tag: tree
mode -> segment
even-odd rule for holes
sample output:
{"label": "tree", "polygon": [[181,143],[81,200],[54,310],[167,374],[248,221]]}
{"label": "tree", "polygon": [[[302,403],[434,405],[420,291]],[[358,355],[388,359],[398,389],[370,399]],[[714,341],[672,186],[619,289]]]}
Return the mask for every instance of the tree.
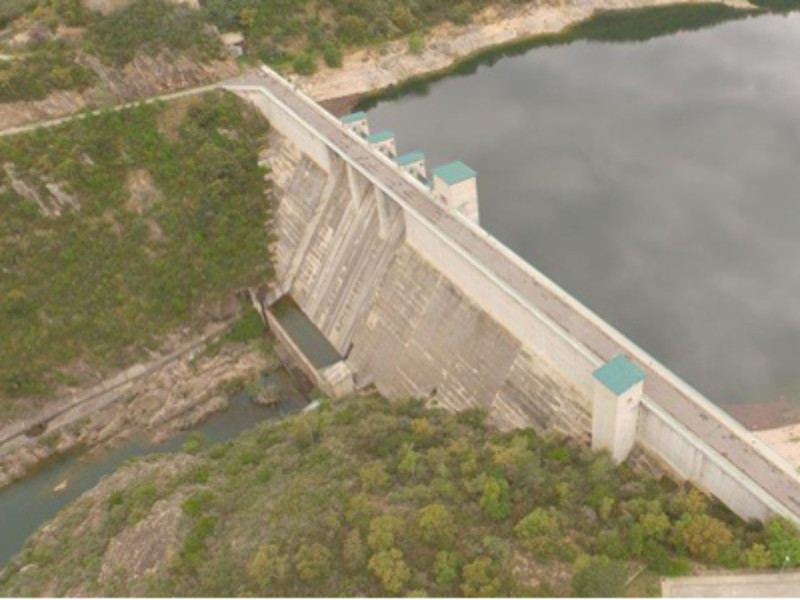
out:
{"label": "tree", "polygon": [[405,450],[403,457],[398,467],[398,471],[407,474],[409,474],[413,477],[415,473],[418,461],[418,455],[413,448],[413,446],[408,446]]}
{"label": "tree", "polygon": [[390,515],[385,515],[373,519],[370,523],[370,529],[367,541],[369,547],[374,551],[387,550],[395,546],[397,533],[403,529],[404,525],[404,521],[396,516]]}
{"label": "tree", "polygon": [[456,552],[443,550],[437,553],[434,565],[435,576],[437,584],[442,585],[448,585],[454,582],[458,577],[458,572],[461,562],[460,556]]}
{"label": "tree", "polygon": [[455,523],[451,514],[445,506],[441,504],[431,504],[421,509],[418,514],[418,523],[422,536],[423,540],[429,544],[446,544],[452,539],[455,533]]}
{"label": "tree", "polygon": [[505,479],[501,478],[490,478],[484,483],[483,494],[480,500],[480,505],[486,515],[492,519],[497,521],[505,519],[511,513],[509,486]]}
{"label": "tree", "polygon": [[390,593],[399,594],[411,577],[411,572],[404,559],[403,553],[395,548],[379,552],[372,557],[369,562],[369,568],[373,573],[382,583],[385,589]]}
{"label": "tree", "polygon": [[733,538],[731,531],[725,524],[717,519],[704,514],[687,514],[682,517],[675,526],[673,534],[673,541],[679,546],[684,547],[694,558],[712,562],[716,561],[722,548],[726,547],[732,542]]}
{"label": "tree", "polygon": [[384,466],[380,463],[375,463],[361,469],[359,473],[363,489],[366,491],[377,491],[385,487],[389,481],[389,476],[386,472]]}
{"label": "tree", "polygon": [[592,559],[575,573],[572,583],[573,587],[573,592],[576,597],[621,597],[624,593],[625,585],[627,578],[627,570],[624,565],[610,560],[605,556]]}
{"label": "tree", "polygon": [[516,536],[523,544],[527,548],[543,558],[559,548],[560,544],[558,537],[560,530],[557,518],[551,511],[539,508],[534,510],[518,522],[514,529]]}

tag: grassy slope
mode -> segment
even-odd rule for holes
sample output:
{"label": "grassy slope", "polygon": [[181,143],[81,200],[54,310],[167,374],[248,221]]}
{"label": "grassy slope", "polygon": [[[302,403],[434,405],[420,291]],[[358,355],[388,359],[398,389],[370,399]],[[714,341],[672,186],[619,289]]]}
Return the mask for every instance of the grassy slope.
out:
{"label": "grassy slope", "polygon": [[45,183],[58,183],[78,200],[80,210],[66,208],[60,217],[44,217],[34,202],[15,194],[5,171],[0,167],[0,342],[0,417],[8,417],[16,405],[8,399],[47,395],[61,383],[70,383],[69,367],[78,364],[93,370],[123,366],[145,349],[157,347],[164,334],[202,316],[200,311],[240,286],[266,281],[271,275],[265,222],[270,217],[262,171],[257,163],[258,151],[264,147],[267,127],[262,118],[232,96],[219,93],[164,106],[149,106],[89,119],[57,128],[0,140],[0,165],[13,164],[18,177],[49,199]]}
{"label": "grassy slope", "polygon": [[[658,574],[678,574],[687,570],[687,557],[730,566],[771,562],[768,545],[776,556],[789,552],[800,565],[800,539],[779,522],[772,523],[766,536],[759,526],[748,526],[697,492],[681,490],[623,467],[614,468],[606,457],[556,438],[543,439],[526,430],[502,434],[484,427],[481,413],[469,411],[456,416],[410,401],[392,405],[378,398],[358,398],[277,424],[264,424],[230,442],[200,451],[189,465],[173,458],[169,476],[162,467],[78,501],[58,517],[46,535],[30,543],[0,578],[0,595],[63,594],[77,586],[88,594],[183,596],[294,595],[372,596],[388,594],[467,595],[552,594],[597,591],[610,595],[622,593],[625,580],[642,565],[650,566],[628,593],[654,593]],[[110,540],[147,519],[158,501],[180,497],[179,536],[174,540],[175,553],[157,577],[131,577],[122,571],[97,583]],[[588,572],[603,575],[599,581],[586,581]]]}

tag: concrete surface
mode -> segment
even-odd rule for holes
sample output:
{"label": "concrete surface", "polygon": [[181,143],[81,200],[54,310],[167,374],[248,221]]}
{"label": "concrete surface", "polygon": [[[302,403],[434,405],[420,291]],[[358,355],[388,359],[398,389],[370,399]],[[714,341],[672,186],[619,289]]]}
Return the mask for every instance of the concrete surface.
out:
{"label": "concrete surface", "polygon": [[667,579],[662,580],[662,597],[682,597],[763,598],[800,598],[800,572],[794,571],[790,572],[768,574],[724,575]]}

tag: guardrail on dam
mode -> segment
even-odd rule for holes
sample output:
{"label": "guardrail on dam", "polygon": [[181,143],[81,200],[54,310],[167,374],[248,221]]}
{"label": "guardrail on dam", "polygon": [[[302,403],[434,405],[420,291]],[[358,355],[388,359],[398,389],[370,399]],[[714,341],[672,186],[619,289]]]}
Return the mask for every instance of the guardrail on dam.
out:
{"label": "guardrail on dam", "polygon": [[427,396],[449,409],[484,406],[498,425],[506,428],[532,426],[540,431],[554,428],[608,450],[617,462],[625,459],[635,444],[671,472],[713,494],[742,517],[762,519],[778,514],[800,523],[800,478],[788,463],[705,398],[478,226],[477,198],[472,187],[456,185],[474,175],[464,165],[450,166],[430,188],[420,181],[424,168],[419,152],[396,159],[393,135],[370,136],[363,114],[339,121],[267,68],[228,83],[224,87],[254,103],[278,132],[270,159],[278,198],[276,268],[282,293],[288,292],[344,358],[358,385],[373,383],[386,397]]}

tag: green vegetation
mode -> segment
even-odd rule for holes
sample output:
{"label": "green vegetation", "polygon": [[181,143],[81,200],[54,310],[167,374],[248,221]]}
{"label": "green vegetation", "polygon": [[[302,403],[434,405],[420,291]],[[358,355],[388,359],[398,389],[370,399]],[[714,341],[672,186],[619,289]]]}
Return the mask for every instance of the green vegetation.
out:
{"label": "green vegetation", "polygon": [[27,12],[36,4],[37,0],[4,0],[0,5],[0,28],[4,27]]}
{"label": "green vegetation", "polygon": [[423,53],[426,45],[424,35],[419,32],[414,32],[409,36],[408,41],[409,51],[413,54],[419,55]]}
{"label": "green vegetation", "polygon": [[[10,24],[32,33],[32,40],[19,50],[19,57],[12,61],[0,61],[0,102],[42,99],[55,90],[84,90],[98,80],[95,71],[87,65],[86,57],[97,57],[109,66],[122,68],[138,55],[156,56],[167,50],[201,63],[225,56],[220,39],[210,30],[202,13],[185,6],[177,6],[163,0],[139,0],[105,17],[85,9],[80,0],[40,0],[28,2],[20,1],[0,10],[0,28]],[[66,36],[58,34],[58,26],[76,27],[80,33]]]}
{"label": "green vegetation", "polygon": [[[0,420],[27,407],[7,399],[43,397],[63,383],[80,383],[81,374],[126,366],[146,349],[157,349],[166,332],[209,319],[205,315],[236,288],[266,281],[272,276],[265,225],[270,210],[257,153],[265,146],[266,125],[261,117],[231,95],[217,93],[164,105],[152,105],[86,119],[67,125],[0,141],[0,291],[0,398]],[[246,318],[229,335],[246,337],[254,325]]]}
{"label": "green vegetation", "polygon": [[[539,437],[529,430],[501,433],[486,427],[482,412],[468,411],[457,415],[425,408],[420,401],[389,403],[375,397],[351,399],[283,422],[260,425],[236,440],[203,449],[191,443],[191,459],[161,459],[148,469],[135,466],[139,475],[72,505],[0,575],[0,595],[62,594],[79,583],[87,594],[182,596],[210,596],[551,595],[608,596],[651,593],[659,575],[686,574],[696,562],[731,567],[800,566],[800,538],[793,526],[779,519],[768,524],[745,523],[699,492],[652,478],[557,436]],[[179,503],[172,560],[147,579],[122,570],[117,578],[98,580],[99,573],[124,568],[104,555],[109,542],[137,523],[158,517],[161,528],[174,529],[159,507]],[[646,571],[635,579],[651,586],[626,589],[627,582],[644,567]]]}
{"label": "green vegetation", "polygon": [[84,90],[96,81],[96,77],[93,71],[77,63],[75,54],[64,42],[50,42],[40,45],[25,58],[9,61],[0,61],[0,101],[8,102],[45,99],[49,93],[59,90]]}
{"label": "green vegetation", "polygon": [[189,8],[166,3],[161,0],[138,0],[127,7],[104,18],[92,21],[87,42],[87,49],[90,53],[97,54],[107,62],[119,66],[127,64],[139,53],[154,55],[165,48],[188,56],[200,62],[223,56],[220,41],[209,32],[201,14]]}
{"label": "green vegetation", "polygon": [[[260,0],[204,0],[203,6],[211,21],[223,31],[232,30],[245,32],[249,54],[262,61],[277,66],[294,64],[297,56],[312,53],[324,53],[325,46],[338,45],[347,48],[376,45],[449,20],[458,23],[467,22],[471,16],[485,7],[487,3],[476,0],[284,0],[278,2],[264,2]],[[500,6],[524,3],[524,0],[496,0],[491,3]]]}

